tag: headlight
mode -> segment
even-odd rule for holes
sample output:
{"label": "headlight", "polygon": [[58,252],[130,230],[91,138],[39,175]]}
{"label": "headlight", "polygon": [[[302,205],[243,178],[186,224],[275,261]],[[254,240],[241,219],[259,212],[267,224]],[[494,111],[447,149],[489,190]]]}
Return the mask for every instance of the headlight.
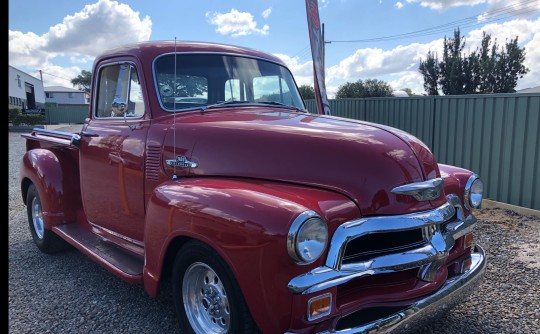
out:
{"label": "headlight", "polygon": [[289,255],[295,263],[302,265],[310,264],[317,260],[323,253],[326,247],[328,236],[328,232],[326,224],[318,214],[313,211],[305,211],[296,218],[290,228],[287,238],[287,246]]}
{"label": "headlight", "polygon": [[484,186],[482,181],[478,175],[474,174],[470,176],[465,186],[465,190],[464,194],[465,204],[469,209],[473,208],[477,209],[481,207],[483,196],[483,190]]}

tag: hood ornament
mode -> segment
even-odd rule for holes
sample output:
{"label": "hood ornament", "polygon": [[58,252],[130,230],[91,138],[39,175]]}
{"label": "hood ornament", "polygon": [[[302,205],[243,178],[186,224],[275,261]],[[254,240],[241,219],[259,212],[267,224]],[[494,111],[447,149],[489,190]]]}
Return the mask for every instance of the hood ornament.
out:
{"label": "hood ornament", "polygon": [[418,201],[426,201],[433,200],[437,198],[441,195],[443,182],[442,178],[436,178],[431,180],[420,182],[412,183],[397,187],[391,190],[392,193],[397,194],[406,195],[414,197]]}
{"label": "hood ornament", "polygon": [[195,162],[190,161],[184,156],[179,155],[175,158],[177,159],[170,159],[166,160],[166,164],[169,166],[187,168],[195,168],[199,165]]}

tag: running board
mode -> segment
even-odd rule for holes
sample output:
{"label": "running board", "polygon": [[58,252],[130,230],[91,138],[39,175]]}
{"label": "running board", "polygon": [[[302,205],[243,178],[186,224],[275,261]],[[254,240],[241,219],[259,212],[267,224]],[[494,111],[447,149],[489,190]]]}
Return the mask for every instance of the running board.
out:
{"label": "running board", "polygon": [[123,280],[130,283],[142,283],[143,276],[144,258],[125,249],[86,228],[83,227],[78,224],[64,224],[53,227],[53,231],[80,251],[91,258],[94,261]]}

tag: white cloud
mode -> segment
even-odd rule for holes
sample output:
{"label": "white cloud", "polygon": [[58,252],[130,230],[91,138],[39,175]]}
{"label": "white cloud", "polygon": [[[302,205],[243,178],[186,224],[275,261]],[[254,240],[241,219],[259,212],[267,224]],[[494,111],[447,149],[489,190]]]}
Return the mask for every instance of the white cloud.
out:
{"label": "white cloud", "polygon": [[[141,19],[138,12],[133,11],[128,5],[109,0],[100,0],[95,3],[84,7],[81,11],[65,17],[61,23],[51,27],[47,33],[40,35],[31,32],[25,33],[18,31],[8,30],[9,50],[9,64],[16,67],[20,66],[45,70],[52,72],[58,67],[50,62],[54,62],[56,57],[65,56],[79,64],[89,61],[105,50],[128,43],[149,40],[151,33],[152,22],[149,17]],[[70,74],[72,68],[78,75],[81,71],[76,66],[60,72],[63,76],[76,77]],[[65,79],[61,83],[54,83],[66,86]],[[53,85],[46,81],[44,76],[45,85]]]}
{"label": "white cloud", "polygon": [[403,3],[399,2],[396,2],[394,6],[395,7],[398,9],[404,8],[402,7],[404,6]]}
{"label": "white cloud", "polygon": [[473,6],[484,3],[488,2],[490,0],[405,0],[409,3],[420,3],[421,6],[436,10],[445,10],[451,7],[468,6]]}
{"label": "white cloud", "polygon": [[267,9],[262,12],[262,15],[264,19],[268,19],[268,18],[272,12],[272,9],[270,8]]}
{"label": "white cloud", "polygon": [[508,0],[405,0],[409,3],[420,3],[421,7],[426,7],[435,10],[443,11],[449,8],[467,6],[471,7],[483,4],[488,4],[488,10],[477,18],[480,21],[485,20],[493,14],[501,15],[503,13],[514,16],[521,16],[536,10],[540,10],[540,1],[530,1]]}
{"label": "white cloud", "polygon": [[488,0],[489,6],[488,10],[482,14],[478,16],[477,20],[481,22],[493,18],[499,17],[502,15],[510,15],[516,17],[525,17],[530,16],[536,11],[540,10],[540,1],[529,1],[503,0]]}
{"label": "white cloud", "polygon": [[[425,44],[417,43],[401,46],[401,45],[389,50],[384,50],[380,48],[370,48],[358,49],[351,55],[342,60],[336,65],[327,68],[327,86],[334,86],[342,83],[373,78],[387,81],[395,89],[410,88],[417,94],[424,92],[422,76],[418,72],[418,66],[421,59],[425,59],[429,50],[442,55],[443,39],[438,39]],[[482,32],[484,31],[492,35],[492,39],[497,39],[497,43],[502,46],[506,41],[519,36],[520,46],[525,48],[526,56],[525,65],[531,70],[518,83],[517,89],[537,86],[540,81],[540,69],[537,65],[540,61],[540,18],[533,21],[522,19],[486,25],[466,35],[466,51],[475,50],[482,40]]]}
{"label": "white cloud", "polygon": [[291,57],[287,55],[283,54],[274,54],[274,56],[279,57],[286,65],[289,69],[293,75],[296,82],[298,86],[305,85],[313,85],[313,65],[312,61],[308,61],[304,63],[299,63],[299,57]]}
{"label": "white cloud", "polygon": [[228,13],[220,13],[216,12],[212,13],[208,12],[206,16],[211,24],[217,26],[216,31],[223,35],[231,35],[234,37],[243,36],[253,34],[267,35],[269,31],[269,26],[265,25],[261,28],[257,28],[257,23],[251,13],[247,12],[240,12],[234,8]]}

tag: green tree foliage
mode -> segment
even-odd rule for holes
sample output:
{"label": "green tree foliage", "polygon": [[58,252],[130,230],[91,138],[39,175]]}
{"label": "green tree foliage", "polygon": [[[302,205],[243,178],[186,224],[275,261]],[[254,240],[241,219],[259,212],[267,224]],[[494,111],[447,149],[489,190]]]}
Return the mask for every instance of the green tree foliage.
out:
{"label": "green tree foliage", "polygon": [[77,86],[79,90],[89,93],[90,93],[90,90],[92,78],[92,73],[88,71],[84,70],[82,70],[80,74],[75,78],[71,79],[71,82],[74,87]]}
{"label": "green tree foliage", "polygon": [[309,85],[302,85],[298,87],[299,92],[301,96],[304,100],[308,100],[315,99],[315,91],[313,87]]}
{"label": "green tree foliage", "polygon": [[410,96],[415,96],[415,95],[410,88],[404,88],[400,90],[407,92],[406,93]]}
{"label": "green tree foliage", "polygon": [[348,82],[340,86],[335,96],[336,99],[353,98],[381,97],[392,96],[393,89],[391,88],[389,84],[381,80],[375,79],[368,79],[364,81],[360,79],[355,82]]}
{"label": "green tree foliage", "polygon": [[525,49],[518,46],[518,37],[506,42],[501,49],[496,41],[492,41],[491,36],[484,32],[480,47],[465,55],[465,39],[461,36],[460,29],[455,29],[453,38],[449,39],[445,37],[444,42],[442,60],[438,60],[437,55],[429,51],[426,59],[420,61],[419,72],[424,76],[424,88],[429,95],[438,95],[440,90],[446,95],[454,95],[488,93],[507,93],[514,92],[518,80],[530,70],[523,65],[525,58]]}

